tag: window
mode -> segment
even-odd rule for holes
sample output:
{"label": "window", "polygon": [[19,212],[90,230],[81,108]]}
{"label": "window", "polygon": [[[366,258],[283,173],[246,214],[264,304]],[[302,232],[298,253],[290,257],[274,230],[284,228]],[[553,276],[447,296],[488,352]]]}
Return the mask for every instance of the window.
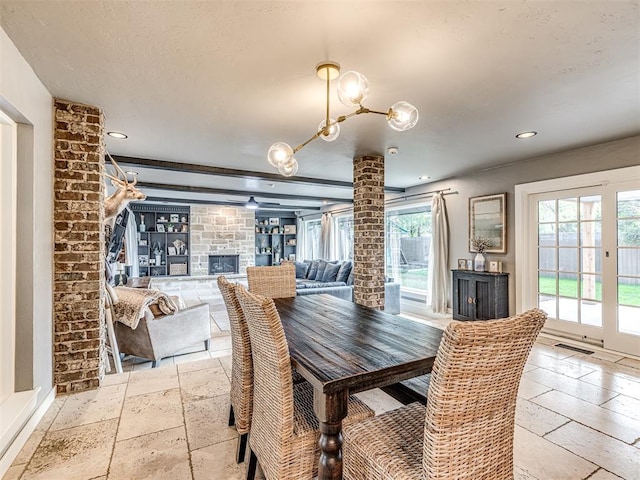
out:
{"label": "window", "polygon": [[353,216],[349,215],[335,218],[334,235],[334,240],[336,259],[339,260],[353,260],[353,247],[354,233]]}
{"label": "window", "polygon": [[428,265],[429,251],[431,239],[431,205],[419,205],[386,210],[386,276],[393,278],[395,282],[400,283],[403,291],[412,291],[427,294]]}
{"label": "window", "polygon": [[305,259],[313,260],[321,258],[321,247],[320,243],[321,239],[321,219],[309,220],[304,221],[305,239],[304,251],[302,253],[301,261]]}

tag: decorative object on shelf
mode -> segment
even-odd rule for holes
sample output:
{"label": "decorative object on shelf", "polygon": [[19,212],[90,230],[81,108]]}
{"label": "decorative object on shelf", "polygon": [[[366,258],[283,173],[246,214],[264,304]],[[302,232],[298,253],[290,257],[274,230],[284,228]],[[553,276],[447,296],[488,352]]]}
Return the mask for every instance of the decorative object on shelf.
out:
{"label": "decorative object on shelf", "polygon": [[139,230],[140,232],[144,232],[146,231],[146,227],[145,222],[144,215],[140,215],[141,221],[141,222],[139,226]]}
{"label": "decorative object on shelf", "polygon": [[172,242],[175,248],[178,255],[184,255],[186,254],[185,243],[180,239],[176,239]]}
{"label": "decorative object on shelf", "polygon": [[158,223],[156,226],[156,231],[159,232],[165,232],[165,228],[163,224]]}
{"label": "decorative object on shelf", "polygon": [[467,259],[466,262],[467,262],[466,266],[466,270],[473,271],[474,261],[473,259]]}
{"label": "decorative object on shelf", "polygon": [[292,262],[295,262],[296,258],[296,255],[294,254],[289,254],[288,256],[288,260]]}
{"label": "decorative object on shelf", "polygon": [[159,222],[166,223],[167,221],[166,217],[164,216],[160,216],[157,221]]}
{"label": "decorative object on shelf", "polygon": [[177,251],[176,247],[167,247],[168,255],[177,255]]}
{"label": "decorative object on shelf", "polygon": [[458,259],[458,269],[461,270],[466,270],[467,268],[467,260],[465,259]]}
{"label": "decorative object on shelf", "polygon": [[354,71],[348,71],[342,74],[338,80],[338,98],[346,106],[352,108],[356,107],[355,111],[347,115],[342,115],[335,119],[330,117],[330,81],[340,76],[340,65],[334,62],[328,61],[316,65],[316,73],[319,78],[326,81],[326,117],[321,121],[315,134],[307,140],[294,148],[284,142],[275,142],[268,151],[268,162],[276,168],[282,176],[292,176],[296,174],[298,169],[298,163],[294,156],[301,149],[309,143],[319,137],[328,142],[335,140],[340,134],[340,123],[354,116],[367,113],[385,115],[388,123],[391,128],[398,131],[405,131],[411,129],[417,124],[419,116],[417,108],[404,101],[395,102],[386,112],[371,110],[362,105],[369,93],[368,79],[363,75]]}
{"label": "decorative object on shelf", "polygon": [[173,233],[174,229],[174,225],[171,223],[170,222],[167,226],[167,232],[169,233]]}
{"label": "decorative object on shelf", "polygon": [[[506,204],[506,193],[502,193],[478,197],[469,198],[469,239],[481,237],[487,239],[490,243],[490,247],[483,251],[489,253],[498,253],[503,254],[507,253],[507,245]],[[470,242],[470,252],[476,252],[473,248]]]}
{"label": "decorative object on shelf", "polygon": [[502,273],[502,261],[490,261],[489,264],[489,270],[487,271],[494,273]]}
{"label": "decorative object on shelf", "polygon": [[186,275],[187,273],[187,264],[185,263],[171,263],[169,266],[169,275]]}
{"label": "decorative object on shelf", "polygon": [[296,233],[296,225],[285,225],[284,228],[284,234],[287,235],[295,235]]}
{"label": "decorative object on shelf", "polygon": [[475,237],[471,239],[470,243],[472,250],[477,252],[477,253],[474,259],[474,271],[485,271],[485,267],[486,261],[484,253],[491,246],[491,242],[489,239],[481,237]]}
{"label": "decorative object on shelf", "polygon": [[145,248],[148,244],[148,243],[147,239],[140,239],[139,242],[139,246],[145,246]]}
{"label": "decorative object on shelf", "polygon": [[296,246],[296,239],[288,239],[286,245],[289,246]]}
{"label": "decorative object on shelf", "polygon": [[159,267],[162,263],[162,248],[159,242],[155,242],[153,245],[152,250],[153,253],[155,258],[155,265]]}
{"label": "decorative object on shelf", "polygon": [[268,219],[269,225],[279,225],[280,219],[277,217],[272,217]]}
{"label": "decorative object on shelf", "polygon": [[183,233],[188,233],[188,226],[187,224],[183,224],[180,231]]}
{"label": "decorative object on shelf", "polygon": [[170,214],[170,222],[174,223],[178,223],[179,221],[179,214],[175,213],[177,214]]}
{"label": "decorative object on shelf", "polygon": [[139,266],[141,266],[145,267],[149,265],[149,259],[148,255],[140,255],[138,256],[139,262]]}
{"label": "decorative object on shelf", "polygon": [[180,220],[181,223],[186,223],[187,221],[187,217],[183,215]]}

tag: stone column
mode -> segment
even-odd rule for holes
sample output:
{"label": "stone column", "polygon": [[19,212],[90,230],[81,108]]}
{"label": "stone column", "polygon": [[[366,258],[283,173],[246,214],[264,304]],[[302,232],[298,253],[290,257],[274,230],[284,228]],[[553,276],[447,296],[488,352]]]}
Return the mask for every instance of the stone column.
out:
{"label": "stone column", "polygon": [[63,394],[97,388],[104,374],[106,357],[105,346],[106,333],[104,311],[104,261],[105,253],[104,230],[104,186],[102,175],[104,164],[102,145],[104,118],[99,108],[56,99],[54,105],[54,258],[54,380],[58,394]]}
{"label": "stone column", "polygon": [[354,301],[359,304],[379,309],[384,309],[384,220],[384,156],[363,156],[354,159],[354,171],[353,175],[354,195]]}

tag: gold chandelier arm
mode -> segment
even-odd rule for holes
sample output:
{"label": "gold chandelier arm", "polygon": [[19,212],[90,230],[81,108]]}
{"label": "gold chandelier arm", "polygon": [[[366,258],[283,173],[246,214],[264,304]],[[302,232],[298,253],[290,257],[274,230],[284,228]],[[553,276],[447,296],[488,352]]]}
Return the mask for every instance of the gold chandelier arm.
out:
{"label": "gold chandelier arm", "polygon": [[[342,115],[337,118],[335,122],[328,123],[329,117],[327,116],[327,118],[325,129],[329,129],[333,125],[343,122],[348,119],[354,116],[362,114],[371,113],[383,115],[390,117],[392,114],[392,110],[390,109],[386,112],[381,111],[371,110],[361,105],[360,104],[360,108],[351,113],[346,115]],[[324,129],[319,129],[314,135],[304,142],[294,148],[293,151],[294,154],[303,148],[308,144],[323,134]],[[329,110],[328,96],[327,99],[327,114],[328,116]]]}
{"label": "gold chandelier arm", "polygon": [[392,114],[392,109],[390,109],[386,112],[366,109],[367,110],[366,113],[371,113],[383,115],[390,117]]}
{"label": "gold chandelier arm", "polygon": [[296,153],[312,141],[319,137],[323,132],[323,130],[322,129],[317,132],[311,137],[307,140],[294,148],[293,151],[294,155]]}
{"label": "gold chandelier arm", "polygon": [[326,80],[326,112],[325,129],[328,133],[329,131],[330,125],[330,82],[331,82],[329,69],[327,67]]}

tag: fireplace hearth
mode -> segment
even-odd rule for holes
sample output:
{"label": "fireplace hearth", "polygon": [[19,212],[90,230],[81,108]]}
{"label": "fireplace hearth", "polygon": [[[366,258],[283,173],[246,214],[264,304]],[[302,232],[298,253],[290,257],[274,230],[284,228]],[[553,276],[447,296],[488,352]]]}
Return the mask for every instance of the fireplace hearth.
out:
{"label": "fireplace hearth", "polygon": [[235,274],[239,273],[239,255],[209,255],[209,275],[228,274]]}

